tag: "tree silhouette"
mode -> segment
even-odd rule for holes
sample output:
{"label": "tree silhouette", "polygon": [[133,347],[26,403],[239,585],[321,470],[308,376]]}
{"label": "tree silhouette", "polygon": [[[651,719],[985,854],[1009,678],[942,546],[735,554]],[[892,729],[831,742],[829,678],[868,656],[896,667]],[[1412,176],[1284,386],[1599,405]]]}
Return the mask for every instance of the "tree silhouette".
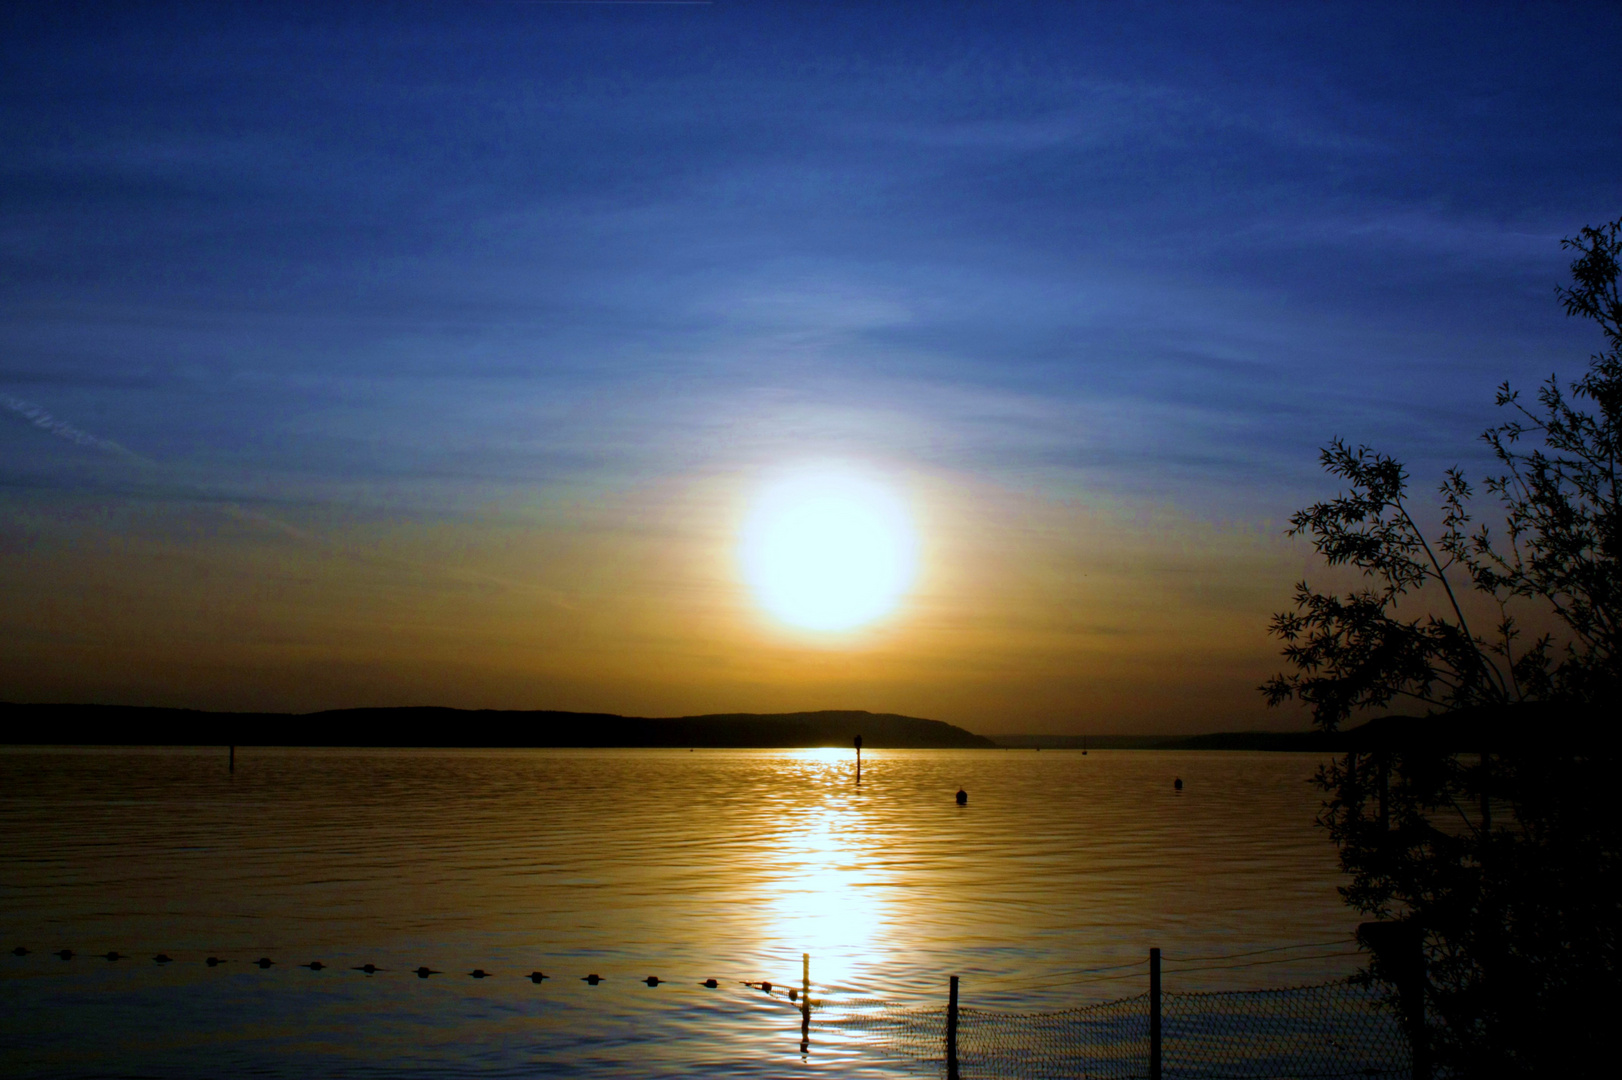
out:
{"label": "tree silhouette", "polygon": [[[1376,722],[1349,734],[1352,750],[1320,769],[1315,780],[1326,796],[1318,819],[1340,848],[1345,900],[1361,913],[1418,927],[1426,946],[1425,1002],[1436,1063],[1464,1076],[1580,1075],[1609,1052],[1602,1008],[1622,996],[1622,832],[1608,795],[1617,758],[1611,726],[1622,687],[1618,643],[1622,606],[1622,520],[1617,479],[1622,419],[1622,299],[1618,286],[1621,219],[1563,241],[1576,254],[1570,286],[1556,289],[1568,314],[1596,321],[1608,346],[1569,387],[1551,375],[1529,408],[1506,382],[1496,396],[1511,418],[1483,434],[1500,467],[1482,483],[1502,519],[1497,531],[1473,519],[1473,488],[1460,470],[1449,470],[1439,488],[1442,531],[1429,539],[1409,508],[1407,473],[1398,459],[1336,438],[1321,453],[1325,470],[1347,482],[1350,490],[1293,514],[1289,535],[1309,536],[1327,564],[1359,569],[1367,584],[1345,595],[1324,594],[1298,583],[1292,610],[1275,615],[1271,627],[1291,668],[1260,688],[1272,706],[1293,699],[1308,704],[1318,727],[1333,732],[1355,715],[1412,701],[1439,718]],[[1375,955],[1371,976],[1391,979],[1393,960]],[[1521,618],[1537,619],[1550,628],[1527,638]],[[1467,614],[1490,611],[1484,635]]]}

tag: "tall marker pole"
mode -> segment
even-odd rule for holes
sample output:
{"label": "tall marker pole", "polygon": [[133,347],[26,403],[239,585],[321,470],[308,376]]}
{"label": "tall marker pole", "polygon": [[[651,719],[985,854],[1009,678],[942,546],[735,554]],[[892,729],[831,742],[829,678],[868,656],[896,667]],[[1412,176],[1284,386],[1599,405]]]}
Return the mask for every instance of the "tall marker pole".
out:
{"label": "tall marker pole", "polygon": [[958,1023],[959,1001],[959,977],[954,975],[950,977],[950,986],[945,1038],[946,1048],[947,1080],[960,1080],[958,1061]]}
{"label": "tall marker pole", "polygon": [[859,786],[861,782],[861,759],[862,737],[858,734],[854,739],[854,744],[856,755],[856,761],[857,765],[856,772],[856,782]]}

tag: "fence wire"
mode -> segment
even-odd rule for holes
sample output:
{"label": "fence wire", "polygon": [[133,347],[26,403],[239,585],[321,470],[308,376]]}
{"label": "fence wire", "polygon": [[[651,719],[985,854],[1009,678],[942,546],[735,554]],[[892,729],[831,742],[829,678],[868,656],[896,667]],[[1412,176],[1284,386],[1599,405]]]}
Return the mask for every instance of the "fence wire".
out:
{"label": "fence wire", "polygon": [[1168,1077],[1244,1080],[1256,1078],[1406,1077],[1412,1074],[1410,1047],[1399,1017],[1387,1006],[1380,990],[1347,979],[1314,985],[1272,990],[1162,994],[1163,1074]]}
{"label": "fence wire", "polygon": [[[1161,994],[1162,1076],[1168,1080],[1313,1080],[1409,1077],[1412,1069],[1410,1051],[1400,1020],[1385,1004],[1379,990],[1347,979],[1277,990]],[[1146,993],[1080,1008],[1025,1014],[959,1008],[957,1040],[960,1077],[1004,1080],[1132,1080],[1149,1076],[1150,995]],[[882,1002],[845,1002],[840,1015],[822,1019],[861,1038],[876,1051],[944,1075],[947,1009],[941,1006],[903,1006]]]}

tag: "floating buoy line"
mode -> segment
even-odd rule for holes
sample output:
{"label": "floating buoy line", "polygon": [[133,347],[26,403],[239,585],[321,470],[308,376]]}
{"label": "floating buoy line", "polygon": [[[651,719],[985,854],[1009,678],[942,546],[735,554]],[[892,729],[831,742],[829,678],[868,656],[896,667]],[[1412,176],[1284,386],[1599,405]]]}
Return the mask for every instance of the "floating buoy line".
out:
{"label": "floating buoy line", "polygon": [[[390,969],[369,962],[347,969],[369,976],[389,973],[393,970],[422,979],[446,973],[425,965],[406,969]],[[773,981],[768,980],[739,980],[738,985],[776,997]],[[262,956],[255,959],[239,962],[265,971],[279,965],[272,957]],[[333,965],[317,958],[297,965],[314,973],[335,969]],[[91,957],[110,963],[134,959],[131,955],[111,950]],[[538,985],[555,977],[537,969],[525,974],[514,975]],[[159,952],[151,957],[152,962],[161,967],[186,963],[164,952]],[[672,980],[655,975],[635,980],[651,988],[673,985]],[[465,973],[467,977],[479,980],[500,977],[498,972],[477,967]],[[62,962],[67,962],[83,955],[68,947],[48,953]],[[800,988],[787,988],[786,997],[789,1002],[806,1002],[817,1006],[821,1002],[810,1002]],[[232,959],[209,954],[199,962],[209,968],[232,963]],[[610,980],[594,972],[583,976],[579,980],[593,987]],[[723,982],[713,977],[696,981],[697,986],[712,990],[722,988]],[[34,951],[25,946],[19,945],[10,950],[12,956],[20,958],[32,955]],[[785,989],[778,985],[777,992]]]}

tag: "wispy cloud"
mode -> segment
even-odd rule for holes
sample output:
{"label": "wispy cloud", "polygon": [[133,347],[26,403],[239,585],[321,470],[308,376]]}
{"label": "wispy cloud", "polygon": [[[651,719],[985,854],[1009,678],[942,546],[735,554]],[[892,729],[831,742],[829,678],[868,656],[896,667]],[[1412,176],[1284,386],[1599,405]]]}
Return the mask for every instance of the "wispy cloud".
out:
{"label": "wispy cloud", "polygon": [[132,461],[150,464],[149,460],[138,455],[116,442],[96,436],[75,426],[69,422],[54,416],[39,404],[9,395],[0,396],[0,404],[38,429],[79,446],[91,448],[120,456]]}

